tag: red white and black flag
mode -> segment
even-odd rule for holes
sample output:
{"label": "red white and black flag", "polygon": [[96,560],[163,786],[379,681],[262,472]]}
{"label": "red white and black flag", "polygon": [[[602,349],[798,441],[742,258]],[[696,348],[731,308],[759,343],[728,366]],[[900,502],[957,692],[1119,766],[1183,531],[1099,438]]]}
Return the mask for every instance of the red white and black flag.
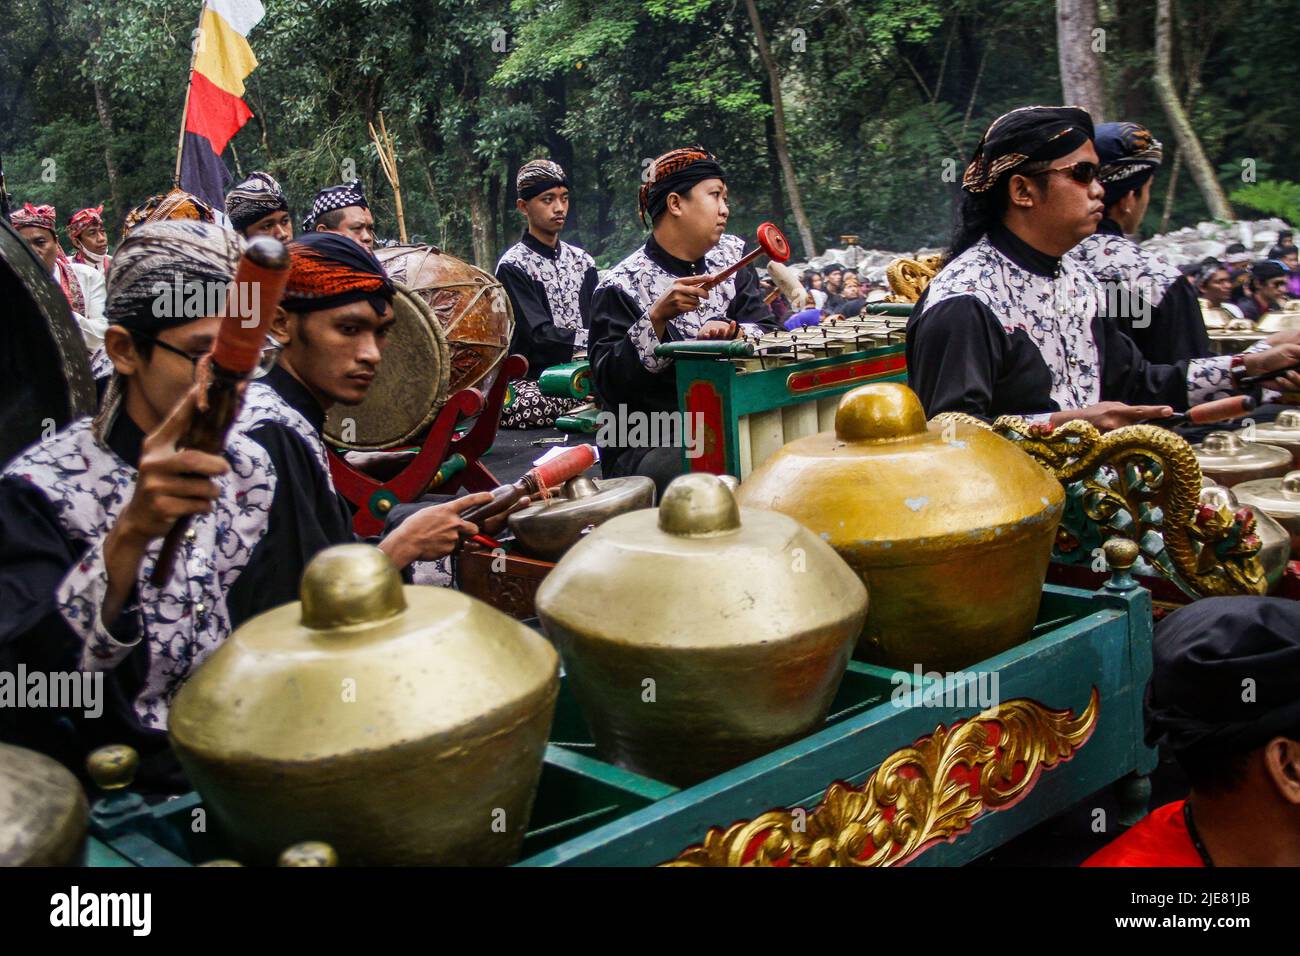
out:
{"label": "red white and black flag", "polygon": [[245,79],[259,64],[245,37],[265,15],[263,4],[257,0],[205,0],[200,27],[197,35],[187,97],[178,168],[179,186],[220,210],[224,210],[224,195],[232,176],[220,157],[230,140],[253,115],[243,99]]}

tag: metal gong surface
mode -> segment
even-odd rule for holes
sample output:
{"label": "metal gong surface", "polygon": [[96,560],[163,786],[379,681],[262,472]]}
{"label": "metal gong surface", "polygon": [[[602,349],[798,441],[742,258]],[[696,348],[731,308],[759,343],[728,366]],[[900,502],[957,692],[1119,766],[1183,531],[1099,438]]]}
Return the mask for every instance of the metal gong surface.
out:
{"label": "metal gong surface", "polygon": [[95,406],[95,392],[85,342],[64,296],[21,236],[6,221],[0,220],[0,302],[5,303],[5,318],[0,323],[0,466],[47,433],[50,423],[59,428],[75,418],[91,413]]}
{"label": "metal gong surface", "polygon": [[398,292],[393,303],[396,317],[374,381],[364,401],[356,406],[334,405],[327,417],[324,434],[331,444],[352,450],[369,451],[387,449],[416,440],[428,427],[447,400],[450,363],[444,330],[423,300],[402,284],[397,284]]}
{"label": "metal gong surface", "polygon": [[403,283],[426,302],[445,330],[450,352],[450,394],[472,386],[486,391],[493,379],[493,374],[508,351],[514,327],[513,311],[503,287],[493,275],[430,246],[396,246],[378,250],[376,254],[394,281]]}
{"label": "metal gong surface", "polygon": [[75,862],[82,848],[88,820],[88,803],[83,789],[71,772],[52,759],[34,751],[0,743],[0,866],[64,866]]}

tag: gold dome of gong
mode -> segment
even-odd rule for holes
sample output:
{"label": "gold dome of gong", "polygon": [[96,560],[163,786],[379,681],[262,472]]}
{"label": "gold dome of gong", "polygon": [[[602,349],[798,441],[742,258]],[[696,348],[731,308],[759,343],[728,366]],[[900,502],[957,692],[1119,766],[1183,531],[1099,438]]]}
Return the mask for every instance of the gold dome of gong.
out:
{"label": "gold dome of gong", "polygon": [[601,755],[623,767],[681,786],[707,778],[799,738],[820,726],[842,679],[868,603],[863,584],[824,542],[784,515],[738,508],[729,486],[715,476],[701,473],[675,478],[658,508],[617,515],[575,545],[541,584],[535,601],[540,619],[563,654],[567,674]]}
{"label": "gold dome of gong", "polygon": [[835,430],[794,440],[743,481],[737,501],[743,506],[775,510],[795,518],[832,546],[862,578],[872,597],[857,656],[892,667],[956,670],[986,658],[1028,638],[1034,622],[1065,494],[1059,482],[1006,439],[975,425],[927,423],[918,396],[900,383],[872,383],[846,393],[836,413]]}
{"label": "gold dome of gong", "polygon": [[233,844],[232,855],[253,862],[272,862],[285,847],[306,840],[328,841],[344,864],[475,864],[511,862],[519,850],[538,780],[558,688],[558,654],[541,636],[489,606],[451,589],[403,585],[387,556],[367,544],[328,548],[309,563],[301,587],[302,600],[267,612],[245,623],[196,672],[176,696],[168,723],[173,746],[188,776]]}

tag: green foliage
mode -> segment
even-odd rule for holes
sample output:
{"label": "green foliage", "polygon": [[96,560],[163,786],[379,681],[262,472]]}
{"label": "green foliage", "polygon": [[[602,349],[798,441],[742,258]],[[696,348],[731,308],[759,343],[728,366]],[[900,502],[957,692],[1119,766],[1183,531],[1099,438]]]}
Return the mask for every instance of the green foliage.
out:
{"label": "green foliage", "polygon": [[[513,170],[531,156],[551,155],[568,166],[575,193],[567,238],[585,245],[603,266],[619,260],[644,237],[635,200],[645,162],[668,148],[698,141],[718,154],[728,171],[733,231],[744,234],[771,217],[796,234],[773,148],[771,91],[743,0],[274,0],[249,39],[262,66],[248,79],[247,101],[256,115],[224,156],[232,171],[268,170],[280,179],[301,216],[315,191],[354,169],[367,187],[383,235],[396,236],[393,193],[381,173],[366,125],[382,111],[397,145],[408,231],[488,267],[517,233]],[[1053,0],[755,0],[781,80],[788,146],[816,242],[822,249],[851,232],[870,245],[904,250],[944,242],[961,171],[988,121],[1012,106],[1060,100]],[[0,150],[15,200],[55,202],[64,217],[73,207],[108,200],[110,221],[170,183],[199,0],[0,0]],[[1252,160],[1261,182],[1232,192],[1234,202],[1296,219],[1290,183],[1300,181],[1300,139],[1291,135],[1289,90],[1299,69],[1284,25],[1295,19],[1286,0],[1179,0],[1176,74],[1206,51],[1189,114],[1212,161],[1240,176],[1242,160]],[[1123,0],[1101,5],[1109,42],[1105,61],[1116,117],[1144,121],[1176,152],[1150,88],[1152,17],[1148,4]],[[1184,169],[1171,205],[1173,227],[1204,217],[1204,206]],[[1168,174],[1161,172],[1148,225],[1162,210]]]}
{"label": "green foliage", "polygon": [[1229,198],[1234,203],[1240,204],[1267,216],[1276,216],[1290,223],[1300,223],[1300,183],[1277,179],[1268,179],[1242,186],[1232,191]]}

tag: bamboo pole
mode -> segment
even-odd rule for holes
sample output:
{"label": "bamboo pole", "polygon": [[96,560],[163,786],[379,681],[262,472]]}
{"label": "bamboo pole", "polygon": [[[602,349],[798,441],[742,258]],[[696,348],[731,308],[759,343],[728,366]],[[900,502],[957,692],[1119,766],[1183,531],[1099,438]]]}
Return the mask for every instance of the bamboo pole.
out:
{"label": "bamboo pole", "polygon": [[203,16],[206,9],[206,2],[202,2],[197,31],[192,47],[192,55],[186,81],[186,90],[178,140],[177,156],[173,184],[174,188],[179,188],[181,177],[185,130],[189,104],[192,90],[192,79],[199,48],[203,40],[202,32]]}
{"label": "bamboo pole", "polygon": [[399,174],[393,140],[387,130],[382,110],[378,115],[380,125],[378,133],[373,123],[368,123],[370,134],[375,144],[382,171],[394,190],[396,213],[398,221],[400,242],[405,245],[408,240],[404,217],[404,211]]}

